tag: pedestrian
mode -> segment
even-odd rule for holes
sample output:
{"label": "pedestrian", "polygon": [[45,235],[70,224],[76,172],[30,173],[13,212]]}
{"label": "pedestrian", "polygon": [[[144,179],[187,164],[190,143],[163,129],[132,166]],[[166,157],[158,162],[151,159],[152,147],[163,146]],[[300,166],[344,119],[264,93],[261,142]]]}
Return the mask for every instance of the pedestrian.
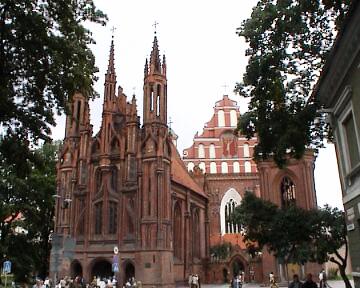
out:
{"label": "pedestrian", "polygon": [[310,272],[308,275],[307,273],[307,277],[305,282],[303,283],[302,288],[318,288],[317,284],[313,281],[312,276],[312,275]]}
{"label": "pedestrian", "polygon": [[33,288],[44,288],[43,282],[42,279],[38,278],[36,278],[36,281],[34,285],[33,284]]}
{"label": "pedestrian", "polygon": [[302,282],[299,280],[299,276],[296,274],[294,274],[293,277],[293,281],[289,284],[289,288],[302,288]]}
{"label": "pedestrian", "polygon": [[192,279],[193,275],[191,274],[189,274],[188,280],[189,288],[193,287],[192,286]]}
{"label": "pedestrian", "polygon": [[327,278],[326,273],[324,269],[322,269],[319,274],[319,280],[320,288],[324,288],[327,287]]}
{"label": "pedestrian", "polygon": [[270,287],[273,288],[278,288],[278,286],[276,282],[274,273],[272,272],[270,272],[269,277]]}

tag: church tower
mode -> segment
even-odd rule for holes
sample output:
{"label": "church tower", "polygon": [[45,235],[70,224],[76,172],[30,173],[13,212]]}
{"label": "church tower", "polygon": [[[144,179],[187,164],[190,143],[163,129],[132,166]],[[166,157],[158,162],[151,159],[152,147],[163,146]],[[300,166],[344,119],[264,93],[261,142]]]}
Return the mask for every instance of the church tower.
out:
{"label": "church tower", "polygon": [[140,244],[144,252],[139,253],[139,257],[138,262],[148,264],[141,267],[139,273],[145,277],[142,284],[156,283],[156,287],[174,287],[173,270],[172,223],[171,218],[171,194],[170,190],[171,172],[171,147],[167,124],[167,85],[165,56],[160,61],[160,56],[157,38],[155,34],[149,62],[146,59],[144,74],[143,122],[142,140],[141,149],[142,172],[141,177],[141,204],[140,213],[141,217],[140,224],[141,235]]}

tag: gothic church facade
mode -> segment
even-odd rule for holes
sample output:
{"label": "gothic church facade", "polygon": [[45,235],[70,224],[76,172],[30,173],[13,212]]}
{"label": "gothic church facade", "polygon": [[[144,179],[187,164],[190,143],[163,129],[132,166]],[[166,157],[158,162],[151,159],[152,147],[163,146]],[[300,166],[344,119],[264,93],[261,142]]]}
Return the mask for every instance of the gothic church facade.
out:
{"label": "gothic church facade", "polygon": [[[167,126],[167,84],[165,55],[161,60],[156,36],[155,35],[149,63],[146,59],[144,74],[143,125],[140,125],[135,96],[129,102],[121,87],[116,91],[116,78],[114,62],[114,45],[112,41],[108,68],[105,78],[105,86],[101,130],[93,137],[89,117],[89,107],[87,99],[79,93],[73,96],[70,111],[66,121],[66,133],[58,165],[58,190],[56,210],[55,239],[61,239],[58,247],[54,247],[51,256],[52,270],[59,277],[71,274],[71,276],[81,275],[88,280],[96,276],[109,277],[115,273],[121,282],[134,276],[141,281],[144,287],[174,287],[175,280],[184,279],[189,271],[193,269],[200,270],[201,260],[207,257],[208,245],[208,226],[207,211],[207,197],[202,190],[189,175],[172,141],[172,137]],[[118,248],[118,254],[114,254],[114,247]]]}
{"label": "gothic church facade", "polygon": [[[245,272],[247,281],[264,282],[271,270],[280,276],[285,275],[282,266],[270,255],[266,253],[253,259],[247,253],[237,226],[229,221],[229,216],[247,189],[259,196],[281,205],[285,201],[290,200],[305,208],[316,207],[316,201],[313,180],[313,165],[314,157],[310,154],[298,161],[291,161],[287,169],[279,170],[272,162],[256,164],[250,157],[257,139],[248,139],[232,134],[240,113],[236,103],[226,96],[216,103],[213,118],[207,124],[202,134],[195,136],[193,145],[185,151],[184,160],[180,157],[173,142],[175,136],[167,127],[167,84],[165,56],[160,57],[158,42],[155,35],[149,61],[145,62],[143,92],[143,122],[141,126],[135,96],[128,100],[121,87],[117,87],[114,59],[114,43],[111,43],[109,62],[105,77],[103,111],[100,131],[93,136],[88,99],[78,92],[72,97],[66,122],[66,132],[58,163],[56,215],[51,256],[51,272],[58,277],[82,275],[87,281],[96,276],[108,277],[115,275],[121,283],[133,276],[145,287],[175,287],[175,283],[186,280],[190,273],[198,273],[203,282],[226,282],[241,269]],[[234,248],[226,259],[214,259],[210,253],[212,247],[230,242]]]}

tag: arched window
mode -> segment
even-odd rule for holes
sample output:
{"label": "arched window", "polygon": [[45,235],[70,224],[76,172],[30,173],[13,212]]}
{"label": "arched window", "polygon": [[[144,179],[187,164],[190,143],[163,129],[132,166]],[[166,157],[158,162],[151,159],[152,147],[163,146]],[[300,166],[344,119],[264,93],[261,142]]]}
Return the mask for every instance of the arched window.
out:
{"label": "arched window", "polygon": [[214,174],[217,173],[217,169],[216,162],[211,162],[210,165],[210,173]]}
{"label": "arched window", "polygon": [[224,195],[221,202],[220,209],[220,218],[221,234],[223,235],[227,233],[239,233],[240,231],[240,226],[233,222],[231,218],[232,214],[234,213],[235,207],[241,203],[241,197],[239,193],[233,188],[230,188]]}
{"label": "arched window", "polygon": [[193,241],[192,242],[193,258],[198,258],[199,260],[201,255],[200,252],[200,220],[199,209],[194,209],[192,217],[192,239]]}
{"label": "arched window", "polygon": [[198,158],[205,158],[205,151],[204,146],[203,144],[199,144],[198,147]]}
{"label": "arched window", "polygon": [[202,163],[199,163],[199,168],[204,172],[202,173],[206,173],[206,167],[204,162],[200,162]]}
{"label": "arched window", "polygon": [[251,173],[251,165],[250,161],[245,161],[244,165],[245,167],[245,173]]}
{"label": "arched window", "polygon": [[85,223],[85,215],[84,211],[85,207],[85,200],[83,197],[78,199],[78,205],[77,212],[79,216],[78,225],[78,229],[77,231],[79,236],[83,236],[84,235]]}
{"label": "arched window", "polygon": [[180,204],[177,202],[175,205],[174,210],[174,214],[173,235],[174,256],[179,259],[182,259],[182,216]]}
{"label": "arched window", "polygon": [[248,142],[247,144],[246,142],[243,147],[244,157],[250,157],[249,146]]}
{"label": "arched window", "polygon": [[240,173],[240,167],[239,162],[235,161],[233,164],[233,173]]}
{"label": "arched window", "polygon": [[113,201],[110,201],[109,204],[109,234],[116,234],[117,230],[117,203]]}
{"label": "arched window", "polygon": [[285,176],[282,180],[280,186],[282,201],[282,207],[286,208],[293,204],[295,204],[296,200],[296,189],[295,185],[292,180],[288,177]]}
{"label": "arched window", "polygon": [[210,144],[209,149],[209,158],[213,159],[216,158],[215,146],[214,144]]}
{"label": "arched window", "polygon": [[236,110],[231,110],[230,113],[230,126],[235,127],[237,126],[237,115]]}
{"label": "arched window", "polygon": [[223,110],[219,110],[218,113],[218,127],[224,127],[225,125],[225,117],[224,112]]}
{"label": "arched window", "polygon": [[94,234],[98,235],[102,233],[102,202],[99,202],[94,205],[94,226],[95,224],[94,230]]}
{"label": "arched window", "polygon": [[187,166],[189,172],[192,171],[193,171],[194,167],[194,163],[193,162],[189,162]]}
{"label": "arched window", "polygon": [[154,89],[151,85],[150,96],[150,111],[153,111],[154,109]]}
{"label": "arched window", "polygon": [[228,173],[228,166],[227,162],[222,162],[221,165],[221,173]]}
{"label": "arched window", "polygon": [[157,90],[156,105],[156,116],[160,116],[160,100],[161,86],[159,83],[157,86]]}
{"label": "arched window", "polygon": [[111,187],[114,191],[115,193],[117,189],[117,183],[118,179],[117,177],[118,173],[117,172],[117,168],[114,166],[111,170]]}

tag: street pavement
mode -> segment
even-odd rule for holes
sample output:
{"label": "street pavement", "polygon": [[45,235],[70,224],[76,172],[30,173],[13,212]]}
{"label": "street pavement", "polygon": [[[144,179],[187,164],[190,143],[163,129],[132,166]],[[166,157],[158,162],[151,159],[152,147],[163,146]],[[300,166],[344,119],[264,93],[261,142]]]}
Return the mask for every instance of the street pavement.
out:
{"label": "street pavement", "polygon": [[[340,280],[336,280],[336,281],[331,280],[327,282],[329,283],[327,284],[331,287],[329,288],[345,288],[345,284],[344,282]],[[201,287],[204,288],[229,288],[230,286],[230,284],[202,284]],[[243,288],[269,288],[269,286],[265,286],[261,284],[253,283],[247,283],[243,285]],[[188,288],[188,286],[178,286],[178,288]],[[352,285],[353,288],[354,286],[354,284],[352,280],[350,280]],[[281,285],[280,288],[282,287]]]}

